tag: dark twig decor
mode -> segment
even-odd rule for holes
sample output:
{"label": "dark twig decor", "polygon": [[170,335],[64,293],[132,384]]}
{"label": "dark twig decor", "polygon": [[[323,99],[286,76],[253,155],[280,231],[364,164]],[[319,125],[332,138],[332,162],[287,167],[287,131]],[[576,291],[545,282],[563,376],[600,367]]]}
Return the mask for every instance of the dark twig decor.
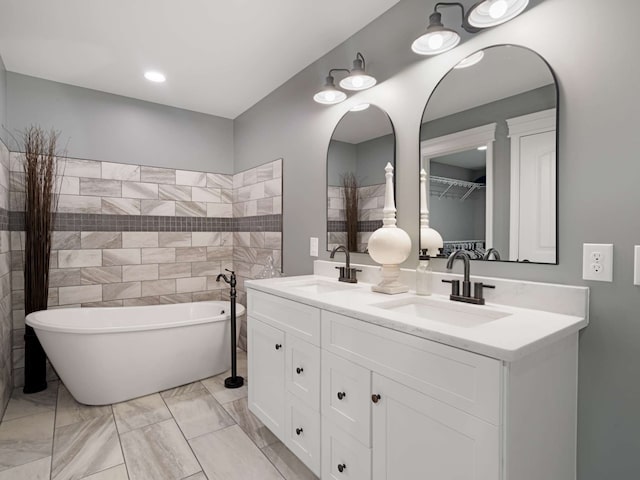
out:
{"label": "dark twig decor", "polygon": [[[25,178],[25,228],[24,273],[25,315],[48,308],[49,270],[55,212],[57,208],[56,180],[58,171],[56,146],[60,132],[52,131],[46,132],[38,126],[30,126],[22,134],[24,168]],[[24,393],[33,393],[46,389],[46,356],[32,328],[26,325],[25,336],[25,378]]]}
{"label": "dark twig decor", "polygon": [[349,251],[356,252],[358,251],[358,182],[354,173],[349,172],[342,175],[342,190],[344,202],[347,238],[347,248]]}

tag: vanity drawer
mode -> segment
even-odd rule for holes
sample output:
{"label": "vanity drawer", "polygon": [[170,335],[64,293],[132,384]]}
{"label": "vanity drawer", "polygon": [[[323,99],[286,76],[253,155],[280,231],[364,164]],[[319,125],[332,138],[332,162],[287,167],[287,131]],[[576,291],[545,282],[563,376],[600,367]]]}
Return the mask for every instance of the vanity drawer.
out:
{"label": "vanity drawer", "polygon": [[322,348],[328,350],[419,391],[496,425],[500,424],[500,398],[502,365],[501,361],[365,322],[331,312],[322,311]]}
{"label": "vanity drawer", "polygon": [[371,445],[370,433],[371,425],[371,372],[367,369],[333,354],[322,350],[322,395],[321,414],[368,447]]}
{"label": "vanity drawer", "polygon": [[323,417],[322,422],[322,480],[371,480],[371,449],[367,448],[342,431],[330,421]]}
{"label": "vanity drawer", "polygon": [[288,392],[292,393],[302,400],[315,411],[320,411],[320,348],[292,336],[288,336],[286,354],[286,376],[285,380]]}
{"label": "vanity drawer", "polygon": [[248,315],[263,321],[271,323],[287,332],[318,346],[320,341],[320,310],[314,307],[255,290],[250,289],[248,292]]}
{"label": "vanity drawer", "polygon": [[287,397],[285,421],[285,445],[318,476],[320,472],[320,446],[321,440],[320,417],[320,413],[311,409],[290,393]]}

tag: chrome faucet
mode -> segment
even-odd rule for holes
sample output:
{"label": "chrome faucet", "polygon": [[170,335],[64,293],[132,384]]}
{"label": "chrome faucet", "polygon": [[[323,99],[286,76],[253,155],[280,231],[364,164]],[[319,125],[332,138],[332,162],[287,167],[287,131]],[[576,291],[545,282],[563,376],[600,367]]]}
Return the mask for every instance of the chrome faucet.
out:
{"label": "chrome faucet", "polygon": [[474,282],[474,295],[471,297],[470,266],[470,257],[464,250],[455,250],[449,257],[446,266],[447,270],[451,270],[456,259],[462,259],[464,266],[462,288],[462,295],[460,292],[460,280],[441,280],[446,283],[451,283],[452,287],[450,298],[453,301],[458,301],[468,303],[483,305],[486,301],[483,297],[483,288],[495,288],[495,285],[488,285],[478,282]]}
{"label": "chrome faucet", "polygon": [[342,282],[353,283],[357,283],[356,271],[357,272],[361,271],[350,266],[350,255],[348,249],[343,245],[339,245],[334,247],[330,254],[330,258],[332,259],[335,257],[335,253],[339,251],[344,251],[346,258],[346,262],[344,267],[334,267],[340,271],[338,280]]}
{"label": "chrome faucet", "polygon": [[500,261],[501,259],[499,252],[494,248],[492,247],[488,249],[487,249],[484,254],[483,256],[483,260],[491,260],[491,256],[493,255],[493,256],[496,261]]}

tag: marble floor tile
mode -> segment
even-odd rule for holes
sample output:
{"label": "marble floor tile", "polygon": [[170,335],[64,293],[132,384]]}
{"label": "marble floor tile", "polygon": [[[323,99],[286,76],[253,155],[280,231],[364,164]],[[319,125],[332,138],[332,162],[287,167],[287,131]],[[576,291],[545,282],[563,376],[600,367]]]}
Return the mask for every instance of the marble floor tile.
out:
{"label": "marble floor tile", "polygon": [[196,474],[188,477],[182,480],[208,480],[206,476],[203,472],[200,472]]}
{"label": "marble floor tile", "polygon": [[160,395],[156,393],[113,405],[113,410],[115,419],[119,434],[125,433],[131,430],[170,419],[171,414]]}
{"label": "marble floor tile", "polygon": [[81,480],[129,480],[125,463],[99,472],[85,477]]}
{"label": "marble floor tile", "polygon": [[221,405],[211,396],[207,390],[193,392],[178,396],[164,398],[167,404],[184,435],[188,439],[233,425],[234,421]]}
{"label": "marble floor tile", "polygon": [[285,480],[316,480],[319,478],[305,465],[281,442],[278,441],[261,449],[265,455],[278,470]]}
{"label": "marble floor tile", "polygon": [[8,470],[0,471],[0,480],[50,480],[51,455],[50,456],[22,465]]}
{"label": "marble floor tile", "polygon": [[201,468],[175,422],[171,419],[163,422],[140,428],[126,433],[120,437],[129,474],[131,480],[171,480],[182,479],[201,471]]}
{"label": "marble floor tile", "polygon": [[265,427],[262,423],[254,414],[249,411],[246,399],[241,399],[222,405],[225,409],[242,429],[260,449],[277,441],[277,439],[269,429]]}
{"label": "marble floor tile", "polygon": [[51,456],[53,436],[54,411],[20,418],[0,423],[0,471],[28,463]]}
{"label": "marble floor tile", "polygon": [[47,390],[32,394],[24,394],[21,388],[15,388],[12,393],[11,398],[4,414],[3,421],[6,421],[35,414],[44,413],[55,410],[57,397],[58,386],[58,382],[49,382]]}
{"label": "marble floor tile", "polygon": [[69,392],[64,385],[60,385],[58,392],[58,401],[56,413],[56,428],[111,414],[113,409],[110,405],[104,406],[89,406],[78,403]]}
{"label": "marble floor tile", "polygon": [[197,391],[201,391],[205,388],[200,381],[195,382],[177,387],[172,389],[166,390],[160,393],[163,398],[173,397],[174,396],[178,396]]}
{"label": "marble floor tile", "polygon": [[284,480],[281,475],[243,431],[235,425],[225,429],[203,435],[190,440],[190,444],[209,480]]}
{"label": "marble floor tile", "polygon": [[201,381],[204,386],[218,402],[222,404],[234,401],[248,396],[248,383],[245,378],[245,383],[242,387],[234,389],[227,389],[224,385],[224,381],[229,375],[226,373],[217,376],[208,378]]}
{"label": "marble floor tile", "polygon": [[113,417],[109,414],[81,422],[78,422],[55,429],[52,469],[52,480],[73,480],[82,478],[120,464],[124,462]]}

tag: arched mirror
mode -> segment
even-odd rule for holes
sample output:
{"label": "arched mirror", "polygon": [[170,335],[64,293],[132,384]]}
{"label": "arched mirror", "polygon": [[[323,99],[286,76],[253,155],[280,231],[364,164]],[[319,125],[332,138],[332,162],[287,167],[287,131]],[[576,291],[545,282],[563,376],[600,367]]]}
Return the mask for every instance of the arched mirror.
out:
{"label": "arched mirror", "polygon": [[530,49],[511,45],[492,46],[475,53],[453,68],[439,83],[429,99],[424,111],[420,132],[420,166],[428,173],[426,189],[430,226],[442,235],[445,243],[440,255],[447,255],[456,250],[465,250],[475,259],[557,264],[557,126],[558,91],[553,73],[544,59]]}
{"label": "arched mirror", "polygon": [[355,108],[345,114],[337,125],[330,140],[327,156],[327,249],[331,250],[338,245],[344,245],[352,252],[367,253],[368,238],[374,231],[382,226],[385,186],[385,167],[388,162],[395,166],[395,136],[393,126],[389,117],[384,111],[373,105],[364,105]]}

